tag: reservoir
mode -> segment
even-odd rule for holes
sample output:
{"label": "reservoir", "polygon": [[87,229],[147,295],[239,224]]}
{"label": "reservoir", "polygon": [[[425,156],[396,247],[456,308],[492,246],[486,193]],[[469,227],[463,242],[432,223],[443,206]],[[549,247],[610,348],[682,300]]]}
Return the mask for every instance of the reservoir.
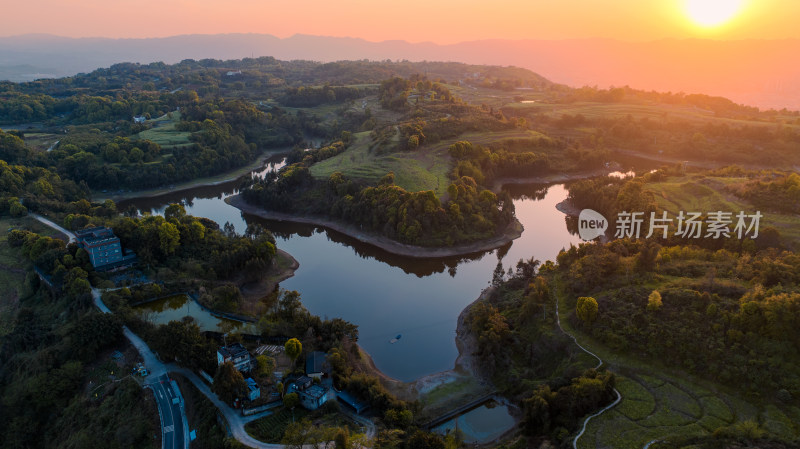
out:
{"label": "reservoir", "polygon": [[[225,203],[223,199],[237,192],[238,181],[188,190],[152,198],[143,198],[120,202],[121,211],[133,205],[141,211],[161,214],[170,203],[184,203],[188,214],[209,218],[223,226],[227,221],[240,233],[246,229],[247,223],[257,222],[274,233],[279,248],[291,254],[301,264],[294,276],[281,283],[280,288],[300,291],[303,304],[312,313],[325,318],[340,317],[359,326],[359,344],[370,354],[378,368],[388,376],[404,381],[411,381],[426,375],[453,368],[458,352],[454,341],[458,314],[488,287],[498,262],[507,270],[514,267],[519,259],[554,260],[560,250],[581,241],[568,230],[566,216],[555,207],[568,196],[564,184],[505,186],[514,199],[517,217],[525,228],[521,237],[498,249],[461,257],[421,259],[397,256],[334,231],[311,225],[269,221],[245,214]],[[262,174],[283,165],[283,156],[275,155],[258,173]]]}

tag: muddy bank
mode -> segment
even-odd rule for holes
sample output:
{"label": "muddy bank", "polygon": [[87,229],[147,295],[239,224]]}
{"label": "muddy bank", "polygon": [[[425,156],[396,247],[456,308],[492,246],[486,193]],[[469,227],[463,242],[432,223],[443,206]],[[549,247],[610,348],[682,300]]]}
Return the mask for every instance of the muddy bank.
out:
{"label": "muddy bank", "polygon": [[478,349],[477,338],[470,330],[466,322],[470,309],[479,302],[487,299],[493,291],[493,286],[483,290],[478,298],[462,310],[458,317],[455,342],[459,353],[453,369],[425,376],[413,382],[413,388],[417,396],[423,395],[443,385],[456,381],[460,378],[471,377],[477,380],[479,384],[486,386],[491,385],[491,381],[482,371],[480,367],[480,360],[474,355]]}
{"label": "muddy bank", "polygon": [[290,147],[281,149],[273,149],[264,151],[251,163],[225,173],[220,174],[179,183],[171,187],[161,187],[143,190],[120,193],[112,192],[105,193],[96,191],[92,191],[92,200],[95,202],[102,202],[107,199],[111,199],[116,202],[141,198],[151,198],[201,187],[220,185],[224,184],[231,183],[266,165],[268,159],[272,156],[290,151]]}
{"label": "muddy bank", "polygon": [[289,253],[281,249],[277,249],[272,265],[264,278],[260,279],[258,282],[244,283],[239,286],[245,299],[254,300],[260,299],[275,290],[279,283],[294,276],[295,272],[300,266],[299,262]]}
{"label": "muddy bank", "polygon": [[569,173],[549,174],[549,175],[526,177],[522,177],[500,178],[494,181],[492,189],[496,192],[500,191],[504,185],[515,184],[557,184],[601,176],[606,176],[610,173],[616,171],[621,167],[616,163],[607,168]]}
{"label": "muddy bank", "polygon": [[516,219],[510,223],[503,234],[490,239],[469,244],[443,248],[431,248],[403,244],[376,234],[364,232],[355,226],[320,217],[309,217],[270,211],[246,203],[240,195],[235,195],[225,199],[226,203],[246,213],[270,220],[310,224],[325,227],[347,235],[360,241],[380,248],[388,252],[398,255],[416,258],[433,258],[459,256],[489,251],[502,246],[521,236],[524,229],[521,223]]}
{"label": "muddy bank", "polygon": [[569,200],[565,200],[560,202],[556,205],[556,209],[558,210],[566,215],[577,217],[580,215],[581,210],[573,205]]}

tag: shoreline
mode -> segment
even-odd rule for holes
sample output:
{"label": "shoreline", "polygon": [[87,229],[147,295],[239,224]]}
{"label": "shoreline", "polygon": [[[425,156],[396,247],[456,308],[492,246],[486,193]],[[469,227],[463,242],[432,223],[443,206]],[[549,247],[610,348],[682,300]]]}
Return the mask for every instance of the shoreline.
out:
{"label": "shoreline", "polygon": [[92,202],[102,202],[108,199],[118,202],[123,201],[157,197],[202,187],[214,186],[236,181],[251,172],[264,166],[267,159],[272,156],[290,150],[290,148],[284,148],[282,149],[269,149],[264,151],[251,163],[241,167],[219,175],[196,179],[179,184],[172,188],[165,187],[143,190],[128,192],[121,194],[102,194],[102,192],[97,192],[97,197],[92,191]]}
{"label": "shoreline", "polygon": [[490,286],[481,291],[480,295],[463,309],[458,316],[457,320],[456,335],[455,341],[459,354],[455,362],[454,372],[462,371],[472,376],[479,381],[492,384],[491,380],[489,379],[480,372],[474,353],[477,348],[477,340],[475,336],[467,326],[466,321],[467,316],[472,308],[479,303],[488,299],[496,288]]}
{"label": "shoreline", "polygon": [[523,184],[556,184],[580,180],[602,176],[607,176],[608,174],[619,170],[618,163],[611,166],[612,167],[571,173],[561,173],[528,177],[521,177],[499,178],[494,181],[491,189],[495,192],[500,191],[504,185]]}
{"label": "shoreline", "polygon": [[376,234],[362,232],[353,225],[346,224],[320,217],[307,217],[284,213],[270,211],[246,203],[239,194],[224,199],[226,203],[246,213],[269,220],[301,223],[324,227],[341,233],[367,244],[375,246],[393,254],[413,258],[430,258],[459,256],[493,250],[506,244],[520,237],[524,229],[523,225],[515,218],[501,235],[475,243],[444,248],[436,248],[422,247],[404,244]]}
{"label": "shoreline", "polygon": [[[256,282],[240,284],[239,287],[245,300],[250,301],[257,301],[266,295],[274,291],[281,282],[294,276],[300,265],[298,261],[289,253],[276,247],[276,254],[273,260],[272,265],[268,271],[264,273],[265,277]],[[279,258],[288,261],[288,266],[280,269],[277,265]]]}
{"label": "shoreline", "polygon": [[556,209],[566,215],[570,216],[579,217],[581,210],[576,207],[570,203],[568,199],[566,199],[556,204]]}
{"label": "shoreline", "polygon": [[381,371],[375,364],[370,354],[359,345],[358,347],[366,366],[372,374],[379,378],[386,387],[401,399],[416,401],[420,396],[441,386],[463,377],[471,377],[483,384],[493,385],[491,381],[480,372],[478,360],[474,356],[477,346],[477,340],[475,336],[466,325],[466,317],[473,306],[487,299],[494,292],[494,286],[483,289],[479,297],[465,307],[458,316],[455,340],[458,353],[453,368],[425,375],[407,382],[394,378]]}

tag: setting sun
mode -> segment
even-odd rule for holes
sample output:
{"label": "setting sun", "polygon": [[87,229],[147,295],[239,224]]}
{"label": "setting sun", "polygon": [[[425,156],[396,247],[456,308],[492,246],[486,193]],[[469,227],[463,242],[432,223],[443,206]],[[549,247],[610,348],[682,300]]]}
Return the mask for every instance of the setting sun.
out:
{"label": "setting sun", "polygon": [[739,12],[742,2],[741,0],[687,0],[686,5],[686,11],[692,21],[701,26],[706,27],[713,27],[718,26],[726,22]]}

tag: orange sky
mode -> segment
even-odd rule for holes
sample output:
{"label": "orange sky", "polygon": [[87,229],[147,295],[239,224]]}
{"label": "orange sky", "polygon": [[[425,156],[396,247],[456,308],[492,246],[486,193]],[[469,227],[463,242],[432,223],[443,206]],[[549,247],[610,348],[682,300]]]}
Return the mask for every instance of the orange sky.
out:
{"label": "orange sky", "polygon": [[316,35],[360,37],[372,41],[396,39],[412,42],[430,41],[444,44],[472,40],[496,38],[523,39],[553,39],[599,37],[635,41],[669,38],[701,37],[719,39],[772,38],[800,38],[800,0],[744,0],[743,11],[730,23],[715,29],[703,29],[691,24],[684,11],[685,0],[415,0],[396,1],[374,0],[73,0],[26,0],[7,2],[3,7],[5,20],[0,34],[5,36],[32,33],[45,33],[75,37],[160,37],[184,34],[210,34],[236,32],[266,33],[285,38],[297,33]]}

